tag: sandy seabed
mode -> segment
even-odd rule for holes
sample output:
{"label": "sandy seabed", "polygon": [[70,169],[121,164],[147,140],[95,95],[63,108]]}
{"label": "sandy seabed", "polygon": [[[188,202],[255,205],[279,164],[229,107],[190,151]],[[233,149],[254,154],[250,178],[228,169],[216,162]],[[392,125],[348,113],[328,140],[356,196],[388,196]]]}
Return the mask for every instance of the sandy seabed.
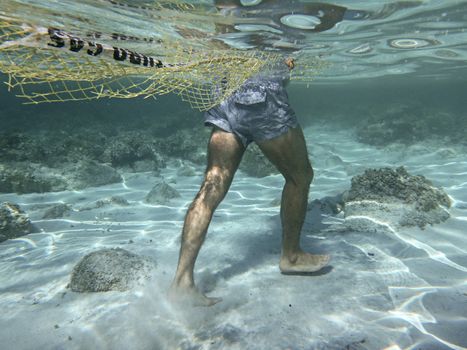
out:
{"label": "sandy seabed", "polygon": [[[343,220],[341,216],[308,215],[302,235],[302,246],[311,252],[332,254],[331,266],[315,276],[284,276],[279,273],[280,229],[278,200],[284,180],[278,175],[257,179],[238,172],[228,195],[216,212],[196,267],[196,277],[200,288],[209,295],[223,297],[223,302],[209,308],[180,309],[167,302],[166,296],[177,262],[180,236],[184,215],[202,180],[203,167],[196,167],[194,177],[176,176],[179,162],[175,160],[161,173],[165,180],[180,192],[181,197],[172,199],[169,205],[149,205],[144,202],[145,195],[159,179],[148,173],[124,174],[124,183],[84,190],[22,195],[0,194],[0,201],[18,202],[41,232],[4,242],[0,247],[0,344],[2,349],[251,349],[467,349],[467,162],[464,149],[427,142],[408,147],[398,146],[380,149],[358,143],[349,131],[315,126],[304,130],[315,171],[310,200],[338,194],[349,188],[351,178],[369,168],[404,165],[410,173],[423,175],[445,190],[453,200],[450,219],[442,224],[420,228],[405,228],[390,232],[352,232],[335,229]],[[85,254],[103,248],[119,247],[154,259],[157,265],[151,280],[143,286],[127,292],[75,293],[67,289],[73,267]],[[42,219],[45,209],[56,203],[69,203],[73,210],[62,219]],[[130,203],[127,207],[116,203],[100,206],[94,204],[112,196],[121,196]]]}

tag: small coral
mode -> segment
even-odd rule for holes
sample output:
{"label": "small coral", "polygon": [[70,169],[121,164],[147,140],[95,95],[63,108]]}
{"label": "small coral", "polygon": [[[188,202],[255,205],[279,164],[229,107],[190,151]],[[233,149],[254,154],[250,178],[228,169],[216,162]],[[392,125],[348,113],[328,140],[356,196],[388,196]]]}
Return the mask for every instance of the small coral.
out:
{"label": "small coral", "polygon": [[158,144],[150,134],[144,132],[132,131],[122,132],[116,136],[107,140],[106,148],[103,154],[103,160],[115,166],[134,166],[135,163],[140,161],[147,160],[153,161],[156,168],[161,168],[165,167],[165,162],[159,153]]}
{"label": "small coral", "polygon": [[179,198],[180,196],[179,192],[175,189],[166,183],[162,182],[155,185],[147,195],[145,199],[146,202],[152,204],[166,204],[173,198]]}
{"label": "small coral", "polygon": [[7,239],[19,237],[27,234],[33,232],[33,227],[27,214],[22,211],[20,207],[16,204],[9,202],[5,202],[0,205],[0,242],[1,242]]}

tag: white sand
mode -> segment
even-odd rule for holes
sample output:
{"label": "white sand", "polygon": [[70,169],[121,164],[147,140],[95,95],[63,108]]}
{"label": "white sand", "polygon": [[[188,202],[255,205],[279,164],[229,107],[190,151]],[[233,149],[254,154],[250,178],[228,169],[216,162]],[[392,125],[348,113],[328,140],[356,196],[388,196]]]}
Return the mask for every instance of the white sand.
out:
{"label": "white sand", "polygon": [[[450,220],[425,229],[410,228],[391,233],[342,232],[330,230],[315,231],[309,214],[302,235],[303,247],[314,252],[326,252],[332,255],[332,268],[315,276],[282,276],[278,269],[280,238],[279,208],[270,203],[280,196],[283,180],[279,175],[258,179],[238,173],[229,194],[216,213],[197,264],[196,275],[200,288],[210,295],[223,297],[224,301],[210,308],[179,310],[167,303],[165,296],[176,266],[181,228],[185,211],[201,183],[203,167],[197,168],[197,176],[176,178],[176,161],[162,173],[164,178],[181,193],[182,197],[171,201],[169,206],[152,206],[144,203],[144,198],[157,180],[149,174],[125,174],[125,183],[76,192],[18,195],[0,195],[0,202],[8,200],[19,204],[43,232],[4,242],[0,247],[0,349],[351,349],[461,349],[467,347],[467,161],[463,150],[426,144],[413,147],[392,147],[385,151],[357,143],[347,130],[336,131],[323,126],[305,130],[316,175],[309,200],[337,194],[350,187],[350,178],[370,167],[405,165],[410,173],[423,175],[444,188],[454,201]],[[119,247],[156,259],[157,267],[153,280],[140,290],[87,294],[74,293],[66,289],[72,268],[83,255],[103,247]],[[73,205],[73,211],[63,219],[41,220],[47,205],[61,202]],[[94,202],[117,194],[130,202],[129,206],[108,205],[100,208],[78,211]],[[323,218],[323,223],[339,223],[340,218]]]}

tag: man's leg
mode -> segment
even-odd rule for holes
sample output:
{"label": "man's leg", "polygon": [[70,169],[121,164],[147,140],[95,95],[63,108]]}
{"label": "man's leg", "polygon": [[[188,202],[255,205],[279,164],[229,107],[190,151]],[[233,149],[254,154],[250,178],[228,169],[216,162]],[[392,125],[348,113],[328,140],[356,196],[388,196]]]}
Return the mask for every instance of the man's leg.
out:
{"label": "man's leg", "polygon": [[309,187],[313,178],[313,170],[309,161],[303,133],[301,128],[297,127],[278,137],[267,141],[257,142],[258,145],[267,158],[275,165],[285,178],[286,182],[283,190],[281,204],[281,217],[283,233],[282,252],[280,262],[280,270],[284,273],[311,272],[317,271],[323,267],[329,262],[329,255],[312,255],[301,250],[300,245],[300,235],[306,213],[307,207]]}
{"label": "man's leg", "polygon": [[200,293],[195,286],[193,274],[195,262],[206,235],[208,227],[214,211],[225,196],[230,186],[245,149],[241,142],[231,133],[215,128],[212,132],[208,147],[208,163],[203,184],[187,212],[182,233],[181,249],[176,274],[171,289],[170,296],[176,299],[186,299],[193,304],[209,306],[221,300],[217,298],[209,298]]}

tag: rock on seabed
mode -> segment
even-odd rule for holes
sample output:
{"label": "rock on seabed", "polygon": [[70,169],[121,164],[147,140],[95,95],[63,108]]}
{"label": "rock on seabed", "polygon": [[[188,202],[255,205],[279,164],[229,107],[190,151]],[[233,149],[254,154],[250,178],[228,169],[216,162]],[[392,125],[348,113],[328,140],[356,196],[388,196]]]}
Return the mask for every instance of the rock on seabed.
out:
{"label": "rock on seabed", "polygon": [[401,226],[418,226],[422,228],[429,224],[435,224],[447,220],[450,216],[447,210],[451,204],[450,198],[442,189],[434,187],[432,183],[423,176],[410,175],[403,166],[395,169],[390,168],[374,169],[367,169],[364,174],[353,177],[350,191],[344,195],[346,223],[360,230],[365,228],[366,222],[370,225],[394,227]]}
{"label": "rock on seabed", "polygon": [[125,291],[143,283],[144,281],[149,279],[151,272],[155,265],[151,260],[120,248],[113,249],[104,249],[90,253],[82,258],[73,269],[69,286],[70,289],[75,292],[95,292],[118,291]]}
{"label": "rock on seabed", "polygon": [[145,202],[151,204],[159,204],[164,205],[169,203],[171,199],[181,197],[178,191],[163,181],[154,186],[145,198]]}
{"label": "rock on seabed", "polygon": [[0,205],[0,243],[8,239],[15,238],[25,235],[32,232],[34,228],[30,221],[28,215],[22,211],[20,207],[16,204],[9,202],[5,202]]}

